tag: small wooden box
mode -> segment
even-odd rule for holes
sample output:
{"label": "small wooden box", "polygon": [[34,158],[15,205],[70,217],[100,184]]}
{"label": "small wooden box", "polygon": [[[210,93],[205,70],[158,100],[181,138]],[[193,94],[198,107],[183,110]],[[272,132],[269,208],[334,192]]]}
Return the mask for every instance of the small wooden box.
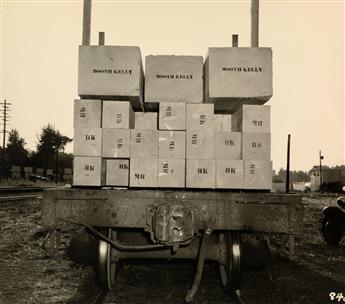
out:
{"label": "small wooden box", "polygon": [[214,105],[212,104],[187,104],[186,107],[186,128],[188,131],[191,130],[214,130]]}
{"label": "small wooden box", "polygon": [[173,188],[185,188],[185,159],[158,159],[158,187]]}
{"label": "small wooden box", "polygon": [[155,130],[159,129],[157,127],[158,120],[157,122],[157,113],[151,112],[135,112],[135,129],[148,130]]}
{"label": "small wooden box", "polygon": [[186,150],[185,146],[186,138],[186,132],[184,131],[159,131],[159,158],[164,159],[185,159],[186,155]]}
{"label": "small wooden box", "polygon": [[159,129],[162,130],[186,130],[186,107],[185,103],[175,102],[161,102],[159,105]]}
{"label": "small wooden box", "polygon": [[73,186],[103,186],[105,181],[105,167],[101,157],[84,157],[74,156],[73,167]]}
{"label": "small wooden box", "polygon": [[272,161],[261,161],[245,160],[244,163],[244,189],[263,190],[272,190]]}
{"label": "small wooden box", "polygon": [[200,56],[177,56],[163,55],[153,56],[146,56],[145,69],[145,102],[148,103],[172,102],[195,103],[203,103],[203,58]]}
{"label": "small wooden box", "polygon": [[215,160],[203,160],[188,159],[186,162],[186,188],[215,188]]}
{"label": "small wooden box", "polygon": [[73,124],[74,128],[101,128],[102,106],[102,100],[87,100],[81,99],[83,100],[74,100],[74,122]]}
{"label": "small wooden box", "polygon": [[130,158],[130,129],[124,129],[104,128],[103,131],[103,136],[102,141],[103,139],[102,150],[102,157],[107,158]]}
{"label": "small wooden box", "polygon": [[270,133],[270,106],[266,105],[265,106],[259,105],[244,105],[232,115],[232,130],[235,131],[249,133]]}
{"label": "small wooden box", "polygon": [[78,95],[82,98],[91,98],[96,96],[100,99],[117,100],[129,100],[134,110],[143,110],[143,83],[144,79],[140,48],[139,47],[129,46],[79,46],[79,53],[78,76]]}
{"label": "small wooden box", "polygon": [[106,159],[106,186],[119,186],[128,187],[129,185],[129,160],[127,159]]}
{"label": "small wooden box", "polygon": [[134,128],[134,113],[130,102],[126,101],[120,101],[105,100],[103,103],[103,111],[102,127],[105,128],[131,129]]}
{"label": "small wooden box", "polygon": [[158,159],[147,158],[143,159],[137,158],[130,158],[130,187],[157,187],[158,175]]}
{"label": "small wooden box", "polygon": [[94,156],[101,157],[102,151],[102,128],[74,128],[73,154],[76,156]]}
{"label": "small wooden box", "polygon": [[214,131],[186,131],[186,159],[214,159]]}
{"label": "small wooden box", "polygon": [[242,159],[247,160],[264,160],[268,161],[271,160],[271,133],[242,133]]}
{"label": "small wooden box", "polygon": [[145,158],[158,159],[158,130],[147,130],[131,129],[131,143],[130,145],[131,157],[136,158]]}
{"label": "small wooden box", "polygon": [[215,132],[214,147],[215,159],[218,160],[237,160],[241,159],[241,145],[242,137],[240,132]]}
{"label": "small wooden box", "polygon": [[216,188],[225,189],[244,189],[244,160],[216,160]]}

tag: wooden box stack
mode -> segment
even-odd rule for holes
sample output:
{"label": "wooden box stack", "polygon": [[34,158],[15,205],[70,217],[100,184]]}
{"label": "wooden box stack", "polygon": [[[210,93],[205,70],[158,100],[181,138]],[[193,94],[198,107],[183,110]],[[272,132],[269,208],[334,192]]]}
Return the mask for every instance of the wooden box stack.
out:
{"label": "wooden box stack", "polygon": [[134,125],[134,114],[130,101],[98,100],[75,100],[74,113],[74,168],[73,185],[78,186],[128,186],[129,182],[130,135],[130,130]]}
{"label": "wooden box stack", "polygon": [[88,47],[81,46],[79,52],[79,95],[83,98],[74,102],[74,177],[73,184],[77,186],[105,186],[155,188],[255,189],[269,190],[272,186],[271,140],[270,127],[270,107],[261,105],[272,96],[272,57],[270,48],[210,48],[208,57],[204,66],[205,83],[203,85],[203,64],[201,56],[146,56],[145,100],[147,113],[133,110],[142,110],[143,76],[139,49],[130,47]]}
{"label": "wooden box stack", "polygon": [[250,105],[244,105],[232,115],[232,129],[242,133],[242,158],[244,161],[244,189],[272,189],[272,173],[271,150],[270,117],[270,106]]}

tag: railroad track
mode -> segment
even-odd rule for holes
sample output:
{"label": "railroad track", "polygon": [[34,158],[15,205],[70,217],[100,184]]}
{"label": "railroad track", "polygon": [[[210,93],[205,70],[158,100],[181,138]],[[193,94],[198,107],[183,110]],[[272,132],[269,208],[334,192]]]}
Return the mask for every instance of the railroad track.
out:
{"label": "railroad track", "polygon": [[[110,291],[104,289],[100,289],[96,296],[92,299],[90,301],[88,304],[107,304],[116,303],[116,299],[115,301],[116,296]],[[246,303],[243,299],[240,294],[240,293],[235,292],[233,299],[229,301],[229,304],[246,304]]]}
{"label": "railroad track", "polygon": [[50,186],[48,187],[1,187],[0,190],[0,195],[14,194],[25,193],[39,192],[43,192],[44,189],[55,188],[55,186]]}
{"label": "railroad track", "polygon": [[42,194],[29,194],[25,195],[18,195],[4,196],[0,196],[0,203],[7,202],[16,202],[35,199],[42,199]]}

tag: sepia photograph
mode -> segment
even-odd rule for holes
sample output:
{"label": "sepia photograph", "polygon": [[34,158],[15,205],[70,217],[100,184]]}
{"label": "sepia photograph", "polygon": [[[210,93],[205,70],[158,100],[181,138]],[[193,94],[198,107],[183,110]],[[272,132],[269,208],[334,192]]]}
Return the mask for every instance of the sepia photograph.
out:
{"label": "sepia photograph", "polygon": [[0,304],[148,304],[194,303],[199,304],[310,304],[345,303],[345,78],[344,0],[9,0],[0,1]]}

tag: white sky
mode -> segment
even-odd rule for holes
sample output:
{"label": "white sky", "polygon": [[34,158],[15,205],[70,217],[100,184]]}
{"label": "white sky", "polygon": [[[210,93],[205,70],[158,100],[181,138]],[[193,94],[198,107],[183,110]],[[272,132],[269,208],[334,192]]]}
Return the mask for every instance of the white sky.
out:
{"label": "white sky", "polygon": [[[285,166],[287,135],[291,133],[291,170],[308,170],[318,162],[318,155],[320,148],[325,156],[324,164],[332,166],[344,163],[344,1],[260,1],[260,45],[273,48],[273,83],[274,95],[270,101],[271,109],[272,155],[274,169]],[[78,46],[81,42],[82,18],[82,1],[29,1],[1,0],[1,24],[0,99],[12,102],[10,127],[16,128],[27,143],[27,148],[34,149],[37,142],[37,135],[45,124],[52,123],[64,134],[73,137],[73,101],[77,96],[77,66]],[[97,44],[98,31],[106,31],[106,45],[135,45],[140,47],[143,57],[150,54],[205,55],[209,46],[231,46],[232,33],[239,33],[239,46],[250,46],[250,1],[175,2],[171,1],[149,2],[142,1],[132,2],[100,1],[94,0],[92,9],[92,44]],[[68,145],[67,151],[72,152],[72,145]]]}

